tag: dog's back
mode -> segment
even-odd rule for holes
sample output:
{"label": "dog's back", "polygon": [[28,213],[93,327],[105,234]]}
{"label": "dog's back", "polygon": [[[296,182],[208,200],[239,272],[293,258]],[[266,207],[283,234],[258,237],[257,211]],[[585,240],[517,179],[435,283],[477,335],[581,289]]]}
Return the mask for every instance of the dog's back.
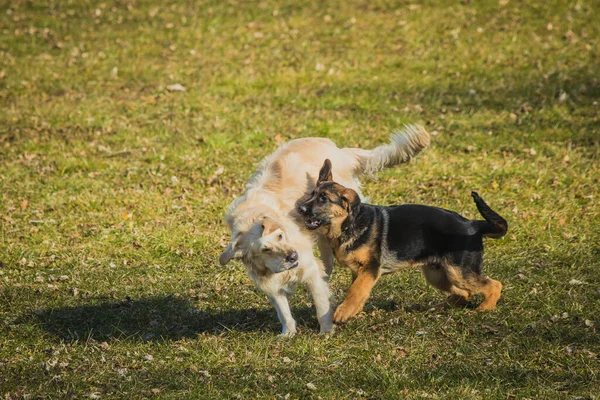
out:
{"label": "dog's back", "polygon": [[388,224],[388,230],[386,240],[387,248],[395,254],[398,260],[420,260],[431,257],[438,257],[456,251],[480,251],[482,247],[482,235],[479,230],[476,221],[469,220],[454,212],[439,208],[422,205],[409,204],[393,207],[384,207],[383,212],[387,214]]}
{"label": "dog's back", "polygon": [[[387,235],[384,235],[387,247],[399,261],[413,260],[418,261],[430,258],[452,257],[454,263],[459,264],[464,263],[465,253],[483,252],[483,236],[498,238],[506,234],[508,227],[507,222],[498,214],[491,209],[474,191],[472,195],[480,212],[486,220],[470,220],[455,212],[435,207],[412,204],[382,208],[387,220]],[[479,265],[473,267],[479,270]]]}

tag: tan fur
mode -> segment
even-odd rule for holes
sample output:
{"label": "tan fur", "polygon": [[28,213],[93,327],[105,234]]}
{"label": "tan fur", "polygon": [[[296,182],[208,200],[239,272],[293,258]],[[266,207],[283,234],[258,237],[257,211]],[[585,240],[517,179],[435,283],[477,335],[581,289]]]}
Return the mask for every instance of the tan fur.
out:
{"label": "tan fur", "polygon": [[353,282],[348,292],[344,301],[338,307],[334,315],[334,321],[337,323],[343,323],[357,314],[362,310],[366,301],[370,295],[372,289],[381,275],[381,269],[374,270],[368,267],[374,262],[380,263],[375,253],[378,247],[378,235],[379,227],[372,225],[369,235],[369,239],[366,244],[351,252],[347,252],[343,250],[344,245],[335,247],[334,249],[338,262],[343,266],[351,270],[353,278]]}
{"label": "tan fur", "polygon": [[[322,299],[328,296],[328,286],[317,283],[324,279],[320,271],[323,266],[313,255],[313,245],[317,241],[327,277],[331,274],[333,263],[333,252],[328,242],[315,232],[309,232],[303,228],[302,220],[295,209],[298,202],[314,189],[321,165],[328,158],[336,167],[336,180],[341,184],[356,191],[357,195],[362,198],[358,176],[367,173],[371,174],[390,166],[409,161],[429,145],[429,135],[422,127],[409,125],[402,131],[392,137],[391,143],[370,150],[345,148],[340,149],[331,140],[322,138],[309,138],[292,140],[264,159],[246,186],[244,194],[232,202],[228,209],[225,219],[231,231],[231,241],[218,260],[223,266],[233,259],[242,259],[250,275],[260,289],[268,294],[277,311],[283,326],[283,334],[294,334],[295,325],[286,300],[275,296],[280,283],[278,275],[265,265],[264,256],[254,250],[262,238],[262,232],[256,228],[265,217],[276,222],[277,226],[269,226],[266,233],[275,232],[278,228],[288,237],[289,243],[299,254],[299,266],[293,270],[283,272],[312,285],[313,299],[317,294],[320,300],[315,300],[318,317],[324,308]],[[331,330],[331,316],[324,314],[319,317],[322,333]]]}
{"label": "tan fur", "polygon": [[[392,143],[380,146],[372,150],[349,148],[340,149],[331,140],[323,138],[308,138],[292,140],[264,159],[250,180],[243,195],[233,201],[229,207],[225,219],[232,233],[231,254],[222,255],[219,260],[226,264],[235,254],[235,240],[244,235],[263,215],[282,222],[280,228],[285,231],[290,224],[298,223],[303,224],[295,209],[298,202],[314,189],[321,165],[325,159],[330,159],[336,169],[336,181],[348,188],[354,189],[362,200],[358,175],[366,173],[371,174],[390,166],[409,161],[429,145],[429,134],[419,125],[406,125],[404,130],[392,136]],[[313,242],[318,235],[304,231],[307,240]],[[326,249],[325,241],[319,244],[320,251],[331,254],[331,248]],[[327,269],[331,268],[332,260],[324,260]]]}
{"label": "tan fur", "polygon": [[448,278],[445,269],[441,268],[432,268],[431,265],[423,264],[421,268],[423,274],[428,283],[439,290],[446,292],[450,292],[453,285]]}
{"label": "tan fur", "polygon": [[348,214],[346,210],[336,205],[333,205],[331,211],[331,224],[323,228],[324,235],[329,239],[335,239],[341,235],[341,228],[343,221],[347,218]]}
{"label": "tan fur", "polygon": [[[341,265],[351,270],[353,282],[344,301],[337,309],[334,315],[334,322],[343,323],[361,311],[374,285],[382,274],[390,273],[403,269],[419,266],[427,281],[436,288],[449,294],[448,300],[442,305],[463,305],[474,295],[483,294],[484,300],[477,310],[494,310],[501,295],[502,284],[490,278],[473,273],[465,275],[462,268],[454,265],[446,258],[433,257],[419,261],[398,261],[394,255],[389,252],[385,243],[388,226],[388,218],[385,212],[368,227],[350,234],[346,233],[342,240],[342,223],[352,211],[353,191],[337,184],[325,185],[332,180],[331,164],[326,161],[321,170],[320,188],[306,202],[311,204],[311,212],[319,216],[324,216],[328,222],[319,229],[323,229],[333,248],[336,258]],[[365,244],[356,249],[349,251],[355,239],[364,233],[368,228],[369,236]],[[345,197],[348,202],[341,207],[337,203]],[[324,195],[328,197],[329,201],[317,200]],[[384,238],[380,237],[379,232],[383,234]]]}
{"label": "tan fur", "polygon": [[343,303],[338,306],[334,314],[334,321],[337,323],[342,323],[346,322],[361,311],[380,275],[375,276],[368,271],[361,270],[352,284]]}
{"label": "tan fur", "polygon": [[485,276],[475,275],[465,277],[460,268],[447,263],[445,269],[448,279],[457,290],[452,291],[456,294],[463,296],[467,301],[472,295],[481,294],[484,296],[484,301],[478,306],[477,311],[495,310],[497,302],[501,296],[502,285],[500,282]]}

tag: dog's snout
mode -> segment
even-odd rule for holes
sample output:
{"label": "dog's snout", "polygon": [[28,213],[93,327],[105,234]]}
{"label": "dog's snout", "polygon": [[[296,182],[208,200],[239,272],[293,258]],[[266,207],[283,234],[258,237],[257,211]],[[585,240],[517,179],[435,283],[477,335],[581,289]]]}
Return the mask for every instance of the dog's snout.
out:
{"label": "dog's snout", "polygon": [[298,207],[298,212],[302,215],[307,215],[308,211],[308,208],[306,204],[303,204]]}
{"label": "dog's snout", "polygon": [[298,260],[298,253],[295,251],[293,251],[287,255],[286,260],[287,262],[291,262],[292,263]]}

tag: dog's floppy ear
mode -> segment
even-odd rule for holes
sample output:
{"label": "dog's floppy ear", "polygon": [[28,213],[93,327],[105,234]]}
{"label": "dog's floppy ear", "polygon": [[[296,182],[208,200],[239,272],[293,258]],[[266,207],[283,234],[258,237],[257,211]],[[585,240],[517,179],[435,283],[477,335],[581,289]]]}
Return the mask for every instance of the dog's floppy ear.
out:
{"label": "dog's floppy ear", "polygon": [[323,164],[319,173],[319,176],[317,181],[317,185],[323,182],[331,181],[333,180],[332,171],[332,164],[330,160],[326,159]]}
{"label": "dog's floppy ear", "polygon": [[350,212],[359,205],[360,205],[361,201],[357,193],[353,189],[347,188],[342,192],[341,196],[346,205],[347,210]]}
{"label": "dog's floppy ear", "polygon": [[219,262],[221,266],[223,266],[233,259],[237,259],[243,257],[243,251],[237,247],[238,242],[235,240],[230,243],[227,247],[225,251],[219,256]]}

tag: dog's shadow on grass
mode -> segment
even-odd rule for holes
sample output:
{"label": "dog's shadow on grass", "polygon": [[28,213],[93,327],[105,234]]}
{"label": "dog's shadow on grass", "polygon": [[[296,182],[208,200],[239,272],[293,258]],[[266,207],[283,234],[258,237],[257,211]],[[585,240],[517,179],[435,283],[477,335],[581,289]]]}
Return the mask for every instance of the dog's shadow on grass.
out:
{"label": "dog's shadow on grass", "polygon": [[[132,300],[128,299],[121,301],[100,301],[94,304],[69,307],[52,308],[44,310],[38,310],[34,315],[44,329],[66,342],[84,340],[108,341],[116,339],[124,339],[140,341],[164,341],[195,337],[200,334],[210,334],[219,335],[228,331],[247,332],[258,331],[277,333],[280,328],[275,311],[269,308],[232,309],[228,310],[204,309],[195,306],[187,299],[170,296],[160,296]],[[299,320],[312,318],[309,307],[302,307],[292,310]]]}

